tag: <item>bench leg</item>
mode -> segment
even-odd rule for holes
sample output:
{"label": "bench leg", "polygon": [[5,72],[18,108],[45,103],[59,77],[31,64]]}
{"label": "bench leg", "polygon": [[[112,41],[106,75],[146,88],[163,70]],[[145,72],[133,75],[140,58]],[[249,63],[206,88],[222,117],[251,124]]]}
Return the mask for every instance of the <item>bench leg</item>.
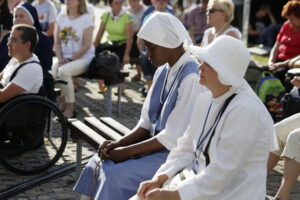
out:
{"label": "bench leg", "polygon": [[78,139],[76,145],[77,145],[76,158],[76,181],[77,181],[81,173],[81,169],[82,159],[81,160],[82,154],[82,140],[80,139]]}
{"label": "bench leg", "polygon": [[121,100],[122,84],[118,86],[118,93],[117,108],[117,113],[120,114]]}
{"label": "bench leg", "polygon": [[107,116],[108,116],[110,117],[112,113],[112,87],[110,86],[108,87],[107,96]]}

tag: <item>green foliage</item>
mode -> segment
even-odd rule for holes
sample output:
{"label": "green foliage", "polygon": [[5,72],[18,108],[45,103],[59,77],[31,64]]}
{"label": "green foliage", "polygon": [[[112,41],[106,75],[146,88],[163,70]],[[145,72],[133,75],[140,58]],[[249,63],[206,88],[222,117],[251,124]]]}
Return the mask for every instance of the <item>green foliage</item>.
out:
{"label": "green foliage", "polygon": [[263,65],[267,65],[269,57],[267,56],[252,55],[251,54],[251,59],[255,61],[256,64],[257,62],[257,65],[262,66]]}

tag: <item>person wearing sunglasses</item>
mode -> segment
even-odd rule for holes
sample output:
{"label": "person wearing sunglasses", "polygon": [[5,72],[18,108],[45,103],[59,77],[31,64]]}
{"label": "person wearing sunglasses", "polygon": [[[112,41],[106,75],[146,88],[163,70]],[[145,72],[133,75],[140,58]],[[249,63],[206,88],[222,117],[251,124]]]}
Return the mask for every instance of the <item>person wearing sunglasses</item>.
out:
{"label": "person wearing sunglasses", "polygon": [[234,17],[234,5],[232,1],[233,0],[209,0],[207,10],[207,22],[211,27],[204,32],[204,35],[200,46],[204,47],[211,43],[214,39],[221,35],[228,35],[238,39],[241,39],[241,35],[240,31],[236,28],[230,25],[230,24]]}

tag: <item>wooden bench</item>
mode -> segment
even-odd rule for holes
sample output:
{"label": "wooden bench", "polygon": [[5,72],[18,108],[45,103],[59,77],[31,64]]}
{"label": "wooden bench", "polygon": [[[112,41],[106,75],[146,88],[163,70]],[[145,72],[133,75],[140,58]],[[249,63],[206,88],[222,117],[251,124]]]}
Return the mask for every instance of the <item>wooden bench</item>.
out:
{"label": "wooden bench", "polygon": [[[120,72],[114,77],[109,78],[105,77],[97,76],[98,77],[93,77],[93,79],[103,79],[105,84],[107,87],[107,97],[106,101],[107,105],[107,116],[111,116],[112,112],[112,89],[116,87],[118,88],[118,92],[117,109],[117,113],[120,114],[121,106],[121,94],[122,86],[125,82],[125,78],[129,76],[129,72]],[[85,73],[78,76],[77,77],[88,79],[90,79],[90,78],[87,73]]]}
{"label": "wooden bench", "polygon": [[86,141],[96,149],[106,140],[118,140],[127,133],[131,130],[113,119],[109,117],[103,117],[99,119],[92,117],[86,117],[83,122],[77,119],[73,118],[74,119],[69,119],[67,125],[71,133],[71,137],[76,144],[76,180],[78,179],[81,172],[82,158],[82,141]]}

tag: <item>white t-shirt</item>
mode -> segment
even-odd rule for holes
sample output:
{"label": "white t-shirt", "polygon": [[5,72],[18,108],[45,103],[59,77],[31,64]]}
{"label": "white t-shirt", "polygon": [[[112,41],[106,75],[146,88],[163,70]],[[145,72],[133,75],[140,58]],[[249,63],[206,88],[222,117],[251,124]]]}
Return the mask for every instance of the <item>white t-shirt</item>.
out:
{"label": "white t-shirt", "polygon": [[[214,38],[213,39],[213,35],[212,33],[213,27],[206,29],[203,36],[202,42],[202,46],[204,47],[211,43],[212,42]],[[238,39],[241,39],[242,35],[240,31],[236,28],[232,26],[231,26],[228,28],[219,35],[219,36],[222,35],[228,35],[229,32],[233,32],[237,34],[238,35]]]}
{"label": "white t-shirt", "polygon": [[134,20],[132,24],[132,29],[134,32],[138,31],[141,26],[142,22],[141,23],[142,17],[147,7],[144,5],[143,4],[141,9],[138,13],[134,13],[130,6],[127,7],[127,11],[131,13],[130,14],[134,17]]}
{"label": "white t-shirt", "polygon": [[[20,68],[16,75],[12,80],[11,82],[17,85],[25,90],[24,94],[25,93],[38,93],[41,86],[42,86],[43,80],[43,75],[42,68],[39,64],[33,63],[29,63]],[[36,55],[33,55],[32,57],[20,63],[14,58],[12,58],[6,66],[3,71],[3,76],[1,82],[4,86],[8,84],[11,76],[13,73],[18,67],[20,64],[28,62],[35,61],[39,62],[39,61]]]}
{"label": "white t-shirt", "polygon": [[49,28],[49,24],[51,23],[55,23],[57,15],[57,11],[55,6],[51,1],[47,0],[44,3],[40,4],[39,4],[38,0],[37,0],[33,2],[33,5],[36,9],[38,13],[39,22],[40,22],[43,31],[47,31]]}
{"label": "white t-shirt", "polygon": [[89,14],[92,16],[93,20],[95,19],[95,11],[94,6],[88,3],[86,3],[86,5],[88,13]]}
{"label": "white t-shirt", "polygon": [[[75,19],[69,19],[69,18],[66,13],[62,12],[61,12],[58,17],[57,19],[57,23],[60,29],[60,37],[61,43],[62,53],[65,59],[66,58],[71,57],[82,48],[83,44],[83,34],[84,30],[90,27],[94,27],[94,23],[91,15],[86,13],[82,15]],[[90,48],[83,56],[84,58],[91,59],[93,58],[95,49],[93,45],[92,44]]]}

